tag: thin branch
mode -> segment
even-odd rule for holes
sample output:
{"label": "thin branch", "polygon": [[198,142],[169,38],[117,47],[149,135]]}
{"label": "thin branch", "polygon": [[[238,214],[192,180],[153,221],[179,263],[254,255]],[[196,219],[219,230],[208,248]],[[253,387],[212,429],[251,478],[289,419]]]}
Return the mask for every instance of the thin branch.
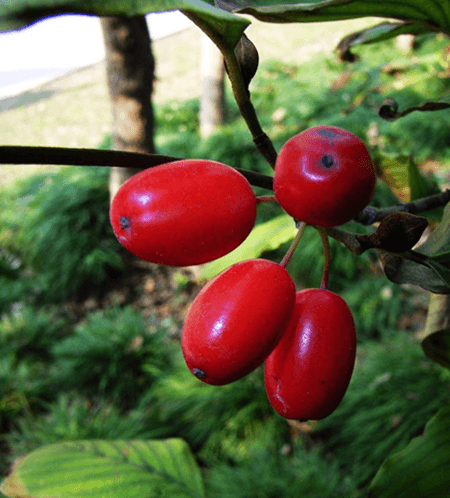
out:
{"label": "thin branch", "polygon": [[110,167],[115,166],[120,167],[144,169],[166,163],[178,160],[179,158],[169,156],[119,151],[82,148],[48,147],[42,146],[0,146],[0,164],[11,164],[24,165],[28,164],[89,166]]}
{"label": "thin branch", "polygon": [[270,165],[274,168],[277,155],[277,153],[270,139],[263,130],[260,124],[254,107],[250,99],[250,95],[247,87],[244,81],[238,59],[234,50],[230,48],[224,40],[205,23],[202,19],[191,12],[180,9],[182,13],[201,29],[216,45],[222,53],[236,102],[239,108],[241,116],[243,117],[252,135],[255,145]]}
{"label": "thin branch", "polygon": [[[183,159],[170,156],[95,149],[30,146],[0,146],[0,164],[31,165],[29,164],[84,166],[109,167],[115,166],[120,167],[130,167],[144,169]],[[238,171],[248,180],[251,185],[273,191],[273,178],[256,172],[239,168],[233,168]]]}
{"label": "thin branch", "polygon": [[398,212],[407,212],[411,214],[416,214],[444,206],[450,201],[450,190],[448,189],[443,192],[419,199],[418,200],[403,204],[384,208],[379,208],[368,206],[355,217],[354,220],[363,225],[371,225],[376,222],[381,221],[389,215]]}
{"label": "thin branch", "polygon": [[367,243],[366,239],[360,240],[359,234],[349,232],[341,229],[337,227],[332,227],[330,228],[325,228],[328,235],[344,245],[353,253],[357,255],[361,254],[365,251],[369,249],[375,247]]}
{"label": "thin branch", "polygon": [[[41,146],[0,146],[0,164],[17,165],[25,165],[30,164],[110,167],[115,166],[120,167],[144,169],[183,159],[175,157],[162,155],[82,148],[45,147]],[[450,188],[443,192],[419,199],[415,201],[399,205],[382,208],[368,206],[355,217],[354,221],[364,225],[371,225],[382,220],[391,214],[401,212],[416,214],[444,206],[450,201]],[[327,230],[330,236],[340,241],[357,255],[368,249],[367,245],[358,241],[357,234],[351,234],[337,228]],[[239,168],[233,168],[238,171],[248,180],[251,185],[273,191],[273,178],[256,172]]]}

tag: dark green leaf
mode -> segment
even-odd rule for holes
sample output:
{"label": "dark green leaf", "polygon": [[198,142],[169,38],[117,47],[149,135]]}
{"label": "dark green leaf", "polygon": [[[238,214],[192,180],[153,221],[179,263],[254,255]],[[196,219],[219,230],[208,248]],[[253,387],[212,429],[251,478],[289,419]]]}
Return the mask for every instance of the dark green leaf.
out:
{"label": "dark green leaf", "polygon": [[389,255],[383,260],[385,274],[390,281],[397,284],[408,284],[417,285],[431,292],[441,294],[450,294],[450,270],[444,265],[432,261],[425,257],[421,260],[414,261],[403,257],[398,257],[393,255]]}
{"label": "dark green leaf", "polygon": [[391,456],[382,465],[371,484],[369,492],[369,498],[448,498],[450,487],[450,405],[439,411],[426,425],[424,435],[416,438],[402,451]]}
{"label": "dark green leaf", "polygon": [[213,6],[214,1],[190,0],[105,0],[98,1],[82,0],[10,0],[6,2],[2,2],[0,8],[0,31],[8,31],[22,28],[46,17],[68,13],[104,16],[135,16],[144,15],[150,12],[159,12],[179,9],[199,20],[233,49],[243,32],[250,23],[248,20]]}
{"label": "dark green leaf", "polygon": [[435,261],[443,264],[450,263],[450,252],[444,252],[431,257],[431,259],[433,259]]}
{"label": "dark green leaf", "polygon": [[435,332],[427,336],[422,342],[422,347],[425,353],[429,358],[445,367],[450,369],[450,329],[446,329]]}
{"label": "dark green leaf", "polygon": [[282,2],[274,0],[256,0],[251,2],[244,0],[234,0],[229,2],[225,1],[221,2],[232,8],[233,12],[249,14],[265,22],[318,22],[365,17],[376,17],[396,19],[420,23],[432,29],[437,29],[447,33],[450,33],[450,3],[446,0],[402,0],[401,2],[389,0],[312,0],[300,2],[288,0]]}
{"label": "dark green leaf", "polygon": [[428,267],[432,269],[435,273],[437,275],[438,275],[442,282],[444,282],[449,290],[450,288],[450,268],[446,265],[442,264],[437,261],[431,259],[427,259],[426,263]]}
{"label": "dark green leaf", "polygon": [[415,111],[420,111],[424,112],[429,111],[438,111],[450,108],[450,91],[444,95],[441,98],[429,101],[425,101],[415,106],[412,106],[400,112],[398,110],[398,103],[392,98],[385,99],[385,100],[379,111],[379,116],[388,121],[393,121],[409,114]]}
{"label": "dark green leaf", "polygon": [[410,200],[414,201],[430,195],[439,193],[440,191],[420,170],[418,166],[414,160],[410,159],[408,163],[408,175],[410,191]]}
{"label": "dark green leaf", "polygon": [[88,496],[92,498],[138,498],[154,496],[169,496],[175,498],[205,498],[200,471],[187,444],[181,438],[155,441],[110,441],[98,440],[71,442],[49,445],[32,452],[16,461],[11,472],[1,484],[1,491],[9,497],[20,498],[35,498],[47,496],[62,498],[82,498]]}
{"label": "dark green leaf", "polygon": [[348,35],[340,41],[337,47],[338,52],[341,54],[341,57],[350,50],[350,48],[358,45],[375,43],[393,38],[402,34],[419,34],[428,32],[431,30],[425,26],[407,22],[384,22],[368,28]]}
{"label": "dark green leaf", "polygon": [[450,204],[445,207],[442,220],[426,241],[419,247],[417,251],[408,253],[403,257],[386,254],[381,254],[384,264],[385,275],[393,282],[399,284],[407,283],[417,285],[434,293],[450,294]]}

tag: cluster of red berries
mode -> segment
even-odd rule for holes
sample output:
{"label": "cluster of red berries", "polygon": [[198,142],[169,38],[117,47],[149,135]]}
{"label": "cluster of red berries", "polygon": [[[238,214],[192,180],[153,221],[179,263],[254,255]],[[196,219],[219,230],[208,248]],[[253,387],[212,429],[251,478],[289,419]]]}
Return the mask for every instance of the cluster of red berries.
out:
{"label": "cluster of red berries", "polygon": [[[265,388],[270,402],[277,412],[286,418],[303,420],[324,418],[338,407],[348,386],[355,362],[356,336],[352,314],[342,298],[325,288],[296,291],[294,282],[284,266],[265,259],[253,259],[233,265],[209,282],[200,292],[190,307],[182,331],[182,350],[188,368],[199,379],[209,384],[224,385],[243,377],[264,363]],[[205,263],[229,253],[246,239],[255,224],[257,200],[249,183],[239,172],[223,164],[207,160],[182,160],[140,172],[123,184],[111,203],[110,218],[115,234],[123,246],[142,259],[165,265],[184,266]],[[363,142],[348,131],[329,126],[317,126],[294,136],[283,146],[277,159],[274,177],[274,191],[276,199],[286,212],[298,221],[321,227],[328,227],[348,222],[366,206],[372,196],[376,179],[373,163]]]}

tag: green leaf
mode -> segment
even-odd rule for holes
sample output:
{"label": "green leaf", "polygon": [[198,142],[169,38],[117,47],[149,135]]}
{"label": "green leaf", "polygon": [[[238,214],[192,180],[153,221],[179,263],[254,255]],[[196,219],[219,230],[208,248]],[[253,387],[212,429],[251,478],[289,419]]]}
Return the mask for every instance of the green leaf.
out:
{"label": "green leaf", "polygon": [[409,202],[411,197],[411,193],[409,185],[408,169],[408,165],[410,161],[410,158],[406,156],[393,156],[383,155],[380,159],[381,175],[381,179],[385,182],[400,201],[405,202]]}
{"label": "green leaf", "polygon": [[400,201],[406,203],[420,198],[435,193],[432,186],[429,181],[420,171],[418,167],[411,157],[407,156],[395,156],[383,155],[380,159],[380,166],[382,171],[381,178],[391,189]]}
{"label": "green leaf", "polygon": [[426,257],[421,260],[412,260],[405,257],[398,257],[391,255],[384,264],[384,270],[388,279],[394,283],[399,284],[408,284],[417,285],[433,293],[442,294],[450,294],[450,270],[445,266],[433,261]]}
{"label": "green leaf", "polygon": [[450,108],[450,92],[448,92],[438,99],[424,101],[417,105],[409,107],[400,112],[398,110],[398,104],[394,99],[390,98],[386,99],[381,107],[380,106],[379,113],[380,117],[388,121],[393,121],[409,114],[415,111],[427,112],[428,111],[438,111]]}
{"label": "green leaf", "polygon": [[428,267],[432,269],[435,273],[437,275],[438,275],[442,282],[444,282],[446,286],[450,289],[450,268],[446,265],[439,263],[439,262],[432,259],[427,259],[426,263]]}
{"label": "green leaf", "polygon": [[437,331],[427,336],[422,342],[422,347],[426,355],[432,360],[449,369],[450,369],[450,329]]}
{"label": "green leaf", "polygon": [[450,263],[450,252],[444,252],[431,257],[431,259],[435,261],[443,264]]}
{"label": "green leaf", "polygon": [[384,22],[365,29],[349,34],[340,41],[336,49],[342,54],[347,53],[350,49],[352,47],[360,45],[376,43],[396,37],[403,34],[419,34],[428,32],[431,30],[425,26],[417,24],[405,22]]}
{"label": "green leaf", "polygon": [[282,244],[294,238],[295,234],[295,225],[293,219],[287,215],[282,215],[255,227],[245,241],[237,248],[228,254],[201,267],[199,279],[208,279],[212,278],[233,264],[245,260],[259,257],[263,252],[277,249]]}
{"label": "green leaf", "polygon": [[76,0],[11,0],[1,3],[0,10],[0,31],[8,31],[22,28],[46,17],[69,13],[78,14],[85,14],[103,16],[135,16],[144,15],[150,12],[172,11],[178,9],[200,20],[213,32],[223,40],[232,48],[236,45],[250,21],[213,6],[214,1],[189,0]]}
{"label": "green leaf", "polygon": [[439,411],[426,425],[424,435],[413,439],[404,450],[389,457],[383,464],[370,485],[369,494],[370,498],[448,498],[450,486],[450,405]]}
{"label": "green leaf", "polygon": [[450,263],[445,254],[450,252],[450,204],[447,204],[443,212],[443,216],[439,224],[432,232],[426,241],[419,247],[420,253],[433,258],[437,262],[446,263]]}
{"label": "green leaf", "polygon": [[154,496],[169,496],[173,498],[205,497],[200,471],[186,442],[180,439],[168,439],[156,441],[110,441],[98,440],[61,443],[43,447],[21,458],[14,463],[11,473],[2,482],[0,489],[7,497],[22,498],[42,498],[50,496],[56,498],[138,498]]}
{"label": "green leaf", "polygon": [[408,163],[408,177],[410,189],[410,200],[414,201],[430,195],[439,193],[440,191],[424,174],[423,175],[414,160],[410,159]]}
{"label": "green leaf", "polygon": [[399,257],[391,255],[386,256],[384,267],[386,276],[393,282],[399,284],[407,283],[419,286],[434,293],[450,294],[450,204],[447,204],[443,212],[443,216],[441,221],[428,238],[416,251],[412,251],[403,257]]}
{"label": "green leaf", "polygon": [[389,18],[420,23],[422,25],[449,33],[450,29],[450,3],[446,0],[404,0],[400,2],[389,0],[312,0],[300,2],[288,0],[282,2],[273,0],[256,0],[251,2],[244,0],[234,0],[230,2],[221,0],[221,4],[231,6],[234,13],[249,14],[262,21],[269,22],[317,22],[348,19],[364,17],[374,17]]}

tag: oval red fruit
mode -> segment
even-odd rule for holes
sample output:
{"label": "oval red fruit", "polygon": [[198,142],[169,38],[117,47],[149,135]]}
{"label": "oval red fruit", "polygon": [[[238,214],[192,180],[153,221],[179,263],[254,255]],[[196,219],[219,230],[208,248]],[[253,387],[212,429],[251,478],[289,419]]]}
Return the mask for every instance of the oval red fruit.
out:
{"label": "oval red fruit", "polygon": [[271,261],[260,259],[242,261],[230,267],[212,280],[202,289],[190,307],[183,327],[181,341],[184,358],[190,371],[201,380],[209,384],[220,385],[232,382],[246,375],[262,364],[265,359],[277,344],[291,315],[295,300],[295,285],[285,268]]}
{"label": "oval red fruit", "polygon": [[256,199],[250,184],[243,175],[227,165],[207,160],[181,160],[145,170],[135,175],[123,184],[112,200],[110,211],[110,220],[115,234],[121,244],[132,253],[142,259],[163,265],[180,266],[196,265],[219,258],[234,249],[244,241],[254,226],[256,215]]}
{"label": "oval red fruit", "polygon": [[282,148],[277,158],[274,176],[274,193],[279,203],[286,212],[298,220],[312,225],[328,227],[342,224],[354,218],[369,202],[373,194],[376,181],[375,168],[365,144],[355,135],[345,130],[331,126],[316,126],[306,130],[288,140]]}
{"label": "oval red fruit", "polygon": [[356,348],[356,334],[352,314],[344,300],[333,292],[321,289],[307,289],[297,293],[295,307],[290,321],[281,340],[265,362],[264,378],[266,391],[270,402],[278,413],[288,419],[307,420],[311,419],[316,420],[324,418],[333,412],[341,401],[347,389],[354,368]]}

